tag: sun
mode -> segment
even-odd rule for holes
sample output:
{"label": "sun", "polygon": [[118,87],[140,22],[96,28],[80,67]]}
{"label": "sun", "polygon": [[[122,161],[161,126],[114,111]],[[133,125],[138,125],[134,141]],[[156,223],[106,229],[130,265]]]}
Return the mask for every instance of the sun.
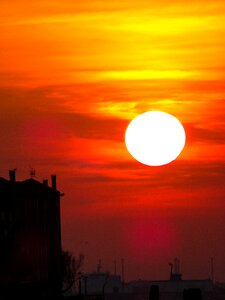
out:
{"label": "sun", "polygon": [[179,156],[185,145],[186,136],[184,128],[178,119],[172,115],[161,111],[149,111],[139,115],[128,124],[125,135],[125,143],[128,151],[136,160],[143,164],[151,166],[159,166],[167,164],[175,160]]}

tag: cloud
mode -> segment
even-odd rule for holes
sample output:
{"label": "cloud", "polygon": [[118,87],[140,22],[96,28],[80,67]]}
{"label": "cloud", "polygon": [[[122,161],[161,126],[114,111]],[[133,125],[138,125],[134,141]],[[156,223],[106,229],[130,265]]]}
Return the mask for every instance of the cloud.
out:
{"label": "cloud", "polygon": [[[224,130],[221,126],[221,128],[214,128],[212,127],[211,129],[207,128],[209,124],[201,124],[187,123],[183,123],[186,133],[187,137],[187,141],[191,143],[201,143],[209,145],[212,144],[224,145],[225,143],[225,137]],[[206,125],[206,128],[202,127]]]}

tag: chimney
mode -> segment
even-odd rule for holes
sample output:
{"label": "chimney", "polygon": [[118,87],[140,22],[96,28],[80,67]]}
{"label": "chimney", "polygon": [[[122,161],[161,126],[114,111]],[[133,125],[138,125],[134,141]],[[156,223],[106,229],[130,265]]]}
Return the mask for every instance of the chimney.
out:
{"label": "chimney", "polygon": [[56,175],[51,175],[51,179],[52,187],[55,191],[56,189]]}
{"label": "chimney", "polygon": [[16,176],[15,172],[16,174],[16,169],[12,169],[14,170],[9,170],[9,177],[10,183],[15,183],[16,180]]}
{"label": "chimney", "polygon": [[43,185],[48,186],[48,179],[44,179],[43,181]]}

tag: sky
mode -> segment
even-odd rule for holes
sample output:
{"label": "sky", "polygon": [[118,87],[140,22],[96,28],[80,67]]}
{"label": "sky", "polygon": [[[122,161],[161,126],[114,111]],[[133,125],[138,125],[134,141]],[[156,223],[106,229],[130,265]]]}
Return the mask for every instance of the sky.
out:
{"label": "sky", "polygon": [[[224,184],[225,164],[225,39],[225,6],[223,0],[194,1],[174,0],[108,0],[86,0],[80,1],[62,0],[1,0],[0,8],[0,176],[8,178],[8,169],[17,168],[17,180],[24,180],[30,177],[30,170],[35,169],[35,179],[41,181],[46,178],[50,180],[51,174],[57,174],[57,188],[66,195],[61,198],[62,247],[77,256],[82,251],[85,256],[84,272],[95,271],[100,258],[103,271],[114,272],[114,261],[117,261],[117,273],[121,275],[121,259],[124,259],[125,279],[168,279],[170,270],[168,263],[178,256],[184,279],[202,279],[210,277],[210,261],[213,256],[215,281],[225,281],[225,188]],[[128,153],[124,141],[124,135],[129,122],[138,115],[149,110],[161,110],[176,116],[184,126],[186,133],[186,145],[177,159],[168,165],[157,167],[149,167],[138,162]]]}

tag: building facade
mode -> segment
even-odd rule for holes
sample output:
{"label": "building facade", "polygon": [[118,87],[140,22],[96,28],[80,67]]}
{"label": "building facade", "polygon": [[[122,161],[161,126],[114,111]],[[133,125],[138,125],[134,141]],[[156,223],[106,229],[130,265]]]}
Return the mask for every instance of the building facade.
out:
{"label": "building facade", "polygon": [[1,298],[12,298],[21,294],[23,298],[38,299],[49,299],[59,297],[61,290],[61,236],[60,213],[60,193],[56,188],[56,176],[52,175],[51,179],[52,183],[49,187],[46,179],[42,183],[37,181],[32,178],[22,181],[16,181],[15,170],[11,170],[9,180],[0,177],[0,278]]}

